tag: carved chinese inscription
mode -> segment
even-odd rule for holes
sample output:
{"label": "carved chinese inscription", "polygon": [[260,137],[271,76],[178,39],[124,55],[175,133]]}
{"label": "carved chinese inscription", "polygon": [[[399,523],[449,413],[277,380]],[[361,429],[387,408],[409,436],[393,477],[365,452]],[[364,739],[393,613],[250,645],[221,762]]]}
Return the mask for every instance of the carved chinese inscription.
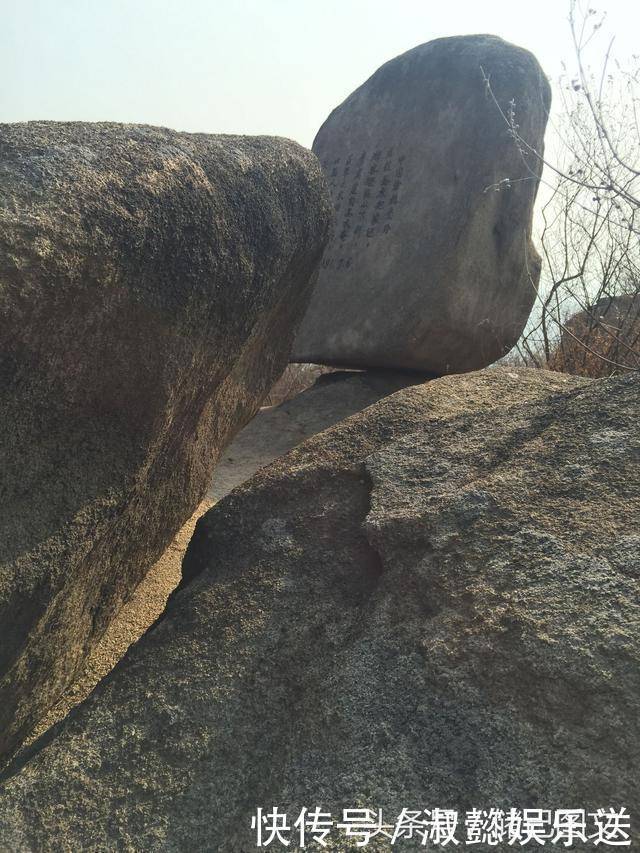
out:
{"label": "carved chinese inscription", "polygon": [[335,229],[333,241],[322,262],[322,267],[340,270],[350,268],[352,261],[352,251],[356,244],[369,246],[372,239],[385,236],[390,233],[404,174],[405,155],[396,153],[394,147],[348,154],[345,158],[336,157],[320,161],[328,178],[334,202],[336,217]]}

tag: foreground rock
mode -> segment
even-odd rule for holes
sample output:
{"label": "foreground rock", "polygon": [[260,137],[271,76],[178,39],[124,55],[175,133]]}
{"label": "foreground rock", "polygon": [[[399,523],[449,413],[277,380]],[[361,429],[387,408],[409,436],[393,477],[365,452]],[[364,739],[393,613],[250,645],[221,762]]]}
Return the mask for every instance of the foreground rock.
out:
{"label": "foreground rock", "polygon": [[0,467],[2,474],[0,521],[0,756],[13,748],[63,690],[106,625],[205,494],[218,452],[252,414],[286,363],[293,330],[308,301],[310,282],[326,241],[330,213],[325,182],[313,156],[300,147],[284,140],[182,134],[144,126],[31,123],[0,126]]}
{"label": "foreground rock", "polygon": [[131,643],[137,641],[164,611],[168,597],[180,581],[182,559],[197,520],[218,500],[257,471],[304,440],[401,388],[418,381],[417,375],[380,371],[362,372],[334,372],[319,378],[314,386],[281,405],[261,409],[223,452],[215,468],[213,484],[205,500],[179,532],[161,557],[149,570],[131,597],[110,622],[104,634],[85,659],[82,672],[40,721],[29,740],[34,740],[52,725],[65,717],[73,707],[86,698],[124,655]]}
{"label": "foreground rock", "polygon": [[219,500],[262,468],[309,438],[400,389],[421,382],[418,374],[393,371],[337,371],[320,376],[311,387],[279,405],[261,409],[227,448],[217,464],[208,496],[211,501]]}
{"label": "foreground rock", "polygon": [[[303,806],[320,806],[340,821],[342,807],[380,807],[392,822],[402,808],[619,807],[638,815],[640,606],[638,378],[587,381],[543,372],[495,370],[444,379],[401,391],[310,440],[223,500],[200,521],[185,561],[185,587],[171,600],[164,620],[141,640],[106,681],[0,789],[0,836],[11,851],[96,849],[249,851],[257,846],[249,821],[256,808],[277,805],[295,819]],[[336,829],[333,850],[352,849]],[[388,841],[377,839],[368,848],[388,851]],[[415,840],[402,842],[401,849],[425,849]]]}
{"label": "foreground rock", "polygon": [[53,725],[66,717],[73,708],[85,699],[124,656],[131,645],[138,640],[157,620],[164,612],[169,597],[180,581],[182,561],[197,521],[213,504],[206,498],[198,507],[193,515],[179,531],[156,563],[151,566],[131,596],[112,618],[105,632],[90,650],[83,663],[82,670],[40,720],[23,746],[28,746],[43,734]]}
{"label": "foreground rock", "polygon": [[326,251],[312,301],[296,337],[292,360],[355,367],[371,366],[415,369],[437,375],[468,371],[488,365],[506,353],[517,341],[532,308],[540,269],[539,258],[529,237],[541,163],[534,155],[523,160],[483,80],[484,70],[500,108],[507,114],[513,98],[520,135],[532,148],[541,153],[551,90],[533,54],[493,36],[481,35],[439,39],[420,46],[388,62],[329,115],[312,145],[329,178],[338,219],[334,236]]}

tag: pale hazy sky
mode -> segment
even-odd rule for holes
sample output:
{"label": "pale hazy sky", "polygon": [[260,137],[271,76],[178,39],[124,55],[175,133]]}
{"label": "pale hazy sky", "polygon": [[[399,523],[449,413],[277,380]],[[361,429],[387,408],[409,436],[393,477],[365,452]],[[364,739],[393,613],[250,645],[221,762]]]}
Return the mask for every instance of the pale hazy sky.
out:
{"label": "pale hazy sky", "polygon": [[[326,115],[383,62],[416,45],[440,36],[479,32],[494,33],[532,50],[553,79],[561,72],[561,60],[572,57],[567,22],[568,0],[510,0],[291,0],[7,0],[0,0],[0,122],[36,119],[142,122],[190,131],[283,135],[309,146]],[[640,3],[623,0],[593,1],[596,8],[607,13],[606,32],[616,35],[617,51],[624,56],[636,49],[640,23]]]}

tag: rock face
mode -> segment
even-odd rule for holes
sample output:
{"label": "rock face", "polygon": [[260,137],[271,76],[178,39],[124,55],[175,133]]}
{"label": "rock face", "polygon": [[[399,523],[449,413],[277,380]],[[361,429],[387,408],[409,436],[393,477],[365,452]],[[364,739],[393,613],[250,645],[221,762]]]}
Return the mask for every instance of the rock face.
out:
{"label": "rock face", "polygon": [[287,361],[294,328],[301,317],[328,234],[331,201],[316,158],[296,144],[277,139],[183,134],[145,126],[30,123],[0,126],[0,515],[0,755],[11,750],[74,676],[85,654],[203,496],[219,451],[254,412]]}
{"label": "rock face", "polygon": [[420,377],[414,373],[369,370],[371,371],[338,371],[323,375],[308,389],[277,406],[263,408],[237,436],[221,456],[214,472],[213,482],[207,496],[213,501],[219,500],[262,468],[307,439],[402,388],[420,382]]}
{"label": "rock face", "polygon": [[541,153],[551,90],[533,54],[491,35],[439,39],[420,46],[388,62],[332,112],[318,133],[313,146],[330,180],[337,221],[333,239],[326,250],[314,296],[295,340],[292,361],[359,367],[369,366],[415,369],[437,375],[468,371],[486,366],[505,354],[517,341],[533,305],[541,263],[529,237],[541,163],[533,156],[522,158],[482,78],[489,77],[493,94],[505,114],[512,99],[520,134],[528,144]]}
{"label": "rock face", "polygon": [[[204,850],[244,853],[257,845],[249,823],[257,807],[277,806],[295,819],[303,806],[320,806],[340,821],[343,807],[379,807],[392,822],[402,808],[589,808],[625,805],[632,815],[640,809],[636,774],[640,755],[640,579],[639,378],[592,381],[557,374],[497,369],[406,388],[307,442],[222,500],[199,522],[185,560],[183,583],[161,622],[142,639],[93,695],[0,786],[0,836],[9,850]],[[353,849],[337,829],[330,850]],[[425,849],[416,838],[398,845],[403,849]],[[389,851],[388,839],[377,839],[368,848]]]}

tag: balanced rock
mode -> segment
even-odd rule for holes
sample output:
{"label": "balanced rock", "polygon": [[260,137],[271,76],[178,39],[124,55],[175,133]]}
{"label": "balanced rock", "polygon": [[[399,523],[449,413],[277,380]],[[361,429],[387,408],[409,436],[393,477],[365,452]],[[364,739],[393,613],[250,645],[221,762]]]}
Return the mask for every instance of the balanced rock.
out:
{"label": "balanced rock", "polygon": [[108,124],[29,123],[0,126],[0,501],[0,755],[11,750],[70,681],[110,619],[204,496],[219,451],[252,415],[287,361],[294,328],[305,308],[330,227],[330,201],[323,174],[313,155],[294,143],[276,139],[182,134],[152,127]]}
{"label": "balanced rock", "polygon": [[530,238],[533,208],[541,170],[541,159],[511,137],[508,124],[511,113],[525,144],[541,154],[551,90],[534,55],[495,36],[481,35],[438,39],[417,47],[386,63],[332,112],[319,131],[313,145],[330,181],[336,214],[335,234],[325,253],[313,298],[295,340],[292,361],[357,367],[370,366],[414,369],[438,375],[485,367],[506,353],[516,342],[532,309],[541,263]]}
{"label": "balanced rock", "polygon": [[[640,813],[637,771],[640,761],[640,512],[639,377],[593,381],[540,371],[491,369],[477,374],[449,377],[399,391],[300,446],[227,496],[200,520],[185,560],[182,585],[163,616],[83,705],[5,777],[0,787],[0,838],[11,852],[61,850],[213,850],[241,853],[257,848],[251,821],[259,807],[288,814],[290,850],[301,849],[293,823],[303,808],[319,807],[339,823],[344,808],[382,808],[384,821],[393,824],[402,809],[449,808],[463,815],[456,836],[463,842],[465,809],[626,808],[632,815]],[[327,849],[344,852],[358,843],[335,826]],[[389,851],[389,839],[380,835],[366,849]],[[399,849],[425,850],[416,836],[397,845]]]}

